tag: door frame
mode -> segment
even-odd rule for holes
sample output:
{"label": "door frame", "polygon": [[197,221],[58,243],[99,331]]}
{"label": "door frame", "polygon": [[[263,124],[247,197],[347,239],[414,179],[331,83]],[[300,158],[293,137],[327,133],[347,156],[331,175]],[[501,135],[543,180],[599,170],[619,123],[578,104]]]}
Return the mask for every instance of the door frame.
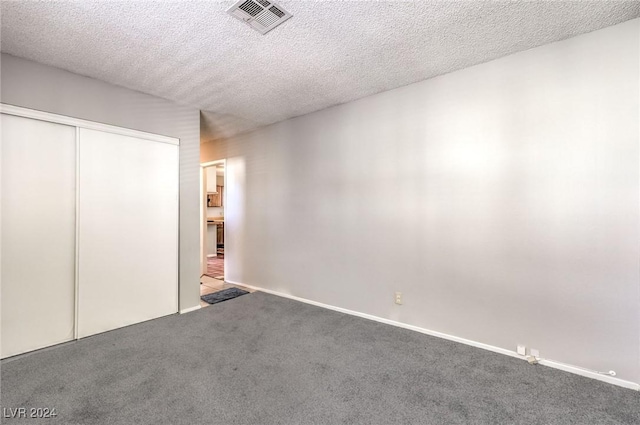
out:
{"label": "door frame", "polygon": [[[227,186],[227,174],[226,159],[221,159],[219,160],[211,161],[200,164],[200,222],[201,224],[200,229],[201,233],[200,240],[200,248],[201,254],[200,258],[201,270],[201,276],[206,274],[207,270],[207,235],[208,231],[207,226],[207,197],[206,174],[205,169],[212,166],[223,165],[224,167],[224,173],[223,180],[225,188],[223,192],[222,206],[226,206]],[[225,242],[227,239],[227,226],[225,225],[223,229]],[[227,260],[226,252],[223,260],[225,272],[226,272]]]}
{"label": "door frame", "polygon": [[[18,106],[0,102],[0,114],[5,114],[75,127],[76,137],[76,193],[75,230],[76,234],[75,253],[75,267],[74,286],[75,290],[74,311],[74,340],[79,339],[78,328],[78,302],[79,280],[78,266],[79,248],[78,238],[79,230],[79,211],[78,204],[80,191],[79,182],[79,151],[81,146],[79,135],[81,128],[137,138],[180,146],[179,138],[136,130],[84,119]],[[180,251],[179,229],[180,225],[180,192],[178,188],[177,201],[178,215],[177,213],[176,240],[178,251],[176,278],[176,312],[179,312],[180,300],[180,263],[179,259]],[[180,153],[178,149],[178,164],[180,161]],[[179,183],[179,173],[177,177]]]}
{"label": "door frame", "polygon": [[57,114],[38,110],[21,107],[4,103],[0,103],[0,113],[28,118],[55,123],[62,124],[78,128],[83,128],[121,135],[144,139],[152,141],[180,145],[180,141],[178,138],[135,130],[97,122]]}

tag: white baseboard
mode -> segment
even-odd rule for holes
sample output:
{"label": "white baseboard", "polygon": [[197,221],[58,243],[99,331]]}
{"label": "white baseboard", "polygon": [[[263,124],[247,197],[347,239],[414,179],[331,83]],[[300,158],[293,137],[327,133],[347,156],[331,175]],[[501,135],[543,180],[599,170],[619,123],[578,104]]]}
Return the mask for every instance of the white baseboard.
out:
{"label": "white baseboard", "polygon": [[640,391],[640,383],[636,383],[617,378],[609,375],[603,374],[576,366],[566,364],[552,360],[546,359],[539,359],[539,364],[589,378],[605,382],[614,385],[638,391]]}
{"label": "white baseboard", "polygon": [[196,306],[180,310],[180,314],[183,314],[198,310],[199,309],[202,307],[199,305]]}
{"label": "white baseboard", "polygon": [[[280,292],[229,280],[225,282],[247,287],[259,291],[305,303],[351,315],[410,330],[456,342],[494,352],[520,359],[526,361],[526,357],[518,354],[514,351],[451,335],[391,320],[368,314],[326,304],[295,296]],[[640,391],[640,383],[635,383],[610,376],[576,366],[570,365],[547,359],[539,359],[539,364],[549,367],[561,370],[633,390]]]}

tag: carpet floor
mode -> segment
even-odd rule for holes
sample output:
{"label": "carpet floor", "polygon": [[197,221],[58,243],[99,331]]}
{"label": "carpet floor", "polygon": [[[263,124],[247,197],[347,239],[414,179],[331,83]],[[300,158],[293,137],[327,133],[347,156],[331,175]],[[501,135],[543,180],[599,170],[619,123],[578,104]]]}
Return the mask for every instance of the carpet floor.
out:
{"label": "carpet floor", "polygon": [[73,424],[264,424],[530,424],[640,424],[640,393],[494,353],[267,294],[257,292],[184,315],[174,315],[86,338],[77,342],[3,361],[1,367],[2,408],[36,407],[57,409],[56,419],[3,419],[5,424],[50,423]]}

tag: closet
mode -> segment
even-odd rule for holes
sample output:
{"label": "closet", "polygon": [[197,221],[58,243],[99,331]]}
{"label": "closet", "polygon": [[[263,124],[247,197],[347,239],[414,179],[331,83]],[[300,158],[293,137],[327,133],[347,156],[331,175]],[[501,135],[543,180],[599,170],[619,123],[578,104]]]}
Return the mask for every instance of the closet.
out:
{"label": "closet", "polygon": [[6,105],[0,105],[1,204],[1,358],[7,357],[174,313],[178,310],[178,206],[179,180],[177,139]]}

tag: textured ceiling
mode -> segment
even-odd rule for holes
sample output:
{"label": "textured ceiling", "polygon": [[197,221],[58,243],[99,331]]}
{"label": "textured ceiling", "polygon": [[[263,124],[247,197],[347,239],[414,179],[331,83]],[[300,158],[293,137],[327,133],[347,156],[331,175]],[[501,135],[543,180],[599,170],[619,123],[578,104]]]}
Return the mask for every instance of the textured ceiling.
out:
{"label": "textured ceiling", "polygon": [[192,1],[182,2],[101,1],[61,2],[1,1],[1,23],[2,51],[196,107],[203,110],[204,140],[226,137],[271,123],[356,99],[544,44],[618,23],[640,16],[640,2],[636,1],[554,1],[488,2],[470,1],[279,1],[295,17],[264,36],[224,12],[233,2]]}

